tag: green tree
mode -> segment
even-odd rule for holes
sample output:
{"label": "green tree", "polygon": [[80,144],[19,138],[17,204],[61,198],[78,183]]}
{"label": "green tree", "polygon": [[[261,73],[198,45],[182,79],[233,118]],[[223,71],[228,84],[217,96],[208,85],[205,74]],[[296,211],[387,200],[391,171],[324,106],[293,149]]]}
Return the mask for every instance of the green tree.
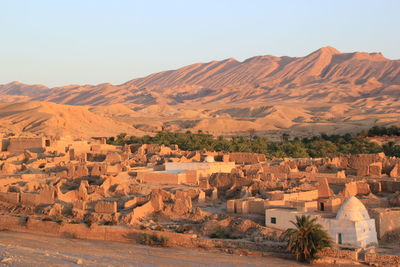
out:
{"label": "green tree", "polygon": [[307,149],[309,155],[314,158],[319,157],[326,157],[331,155],[337,153],[337,146],[332,142],[328,140],[320,139],[311,142],[308,144]]}
{"label": "green tree", "polygon": [[352,144],[351,149],[349,152],[349,153],[354,154],[360,154],[364,153],[369,154],[374,153],[378,153],[383,151],[382,147],[376,143],[372,142],[370,142],[367,140],[360,138],[354,138],[350,143]]}
{"label": "green tree", "polygon": [[297,260],[309,262],[316,258],[316,253],[326,247],[330,247],[332,244],[332,242],[326,231],[323,229],[321,225],[316,222],[317,218],[310,218],[310,216],[303,215],[301,216],[296,216],[296,222],[290,221],[296,228],[290,228],[285,231],[282,235],[282,240],[287,241],[287,250],[295,254],[297,259]]}
{"label": "green tree", "polygon": [[290,135],[287,133],[283,133],[281,139],[282,137],[282,142],[290,141],[289,140]]}
{"label": "green tree", "polygon": [[285,141],[287,142],[280,143],[278,146],[278,151],[280,151],[284,153],[287,157],[302,158],[309,157],[308,153],[307,153],[306,149],[302,143],[298,141],[293,142],[291,141]]}
{"label": "green tree", "polygon": [[386,156],[393,156],[400,157],[400,145],[397,145],[393,142],[389,142],[383,145],[383,150]]}
{"label": "green tree", "polygon": [[[367,131],[354,137],[350,134],[340,135],[335,134],[331,135],[323,133],[321,135],[301,139],[299,138],[294,138],[290,141],[272,142],[265,137],[253,135],[253,131],[251,129],[248,136],[235,136],[228,138],[221,136],[216,138],[210,134],[201,132],[193,133],[189,131],[180,133],[176,132],[160,131],[154,136],[146,135],[141,137],[127,136],[124,132],[115,137],[110,137],[106,143],[121,146],[125,144],[142,144],[177,145],[183,150],[203,150],[233,152],[249,152],[265,154],[268,158],[275,157],[293,157],[297,158],[312,157],[327,157],[342,154],[376,153],[384,151],[388,155],[397,157],[400,153],[400,146],[393,144],[387,144],[383,147],[373,142],[368,141],[367,136]],[[393,126],[388,128],[375,126],[368,131],[369,135],[388,133],[392,135],[400,135],[400,128]],[[283,135],[289,137],[288,133]]]}

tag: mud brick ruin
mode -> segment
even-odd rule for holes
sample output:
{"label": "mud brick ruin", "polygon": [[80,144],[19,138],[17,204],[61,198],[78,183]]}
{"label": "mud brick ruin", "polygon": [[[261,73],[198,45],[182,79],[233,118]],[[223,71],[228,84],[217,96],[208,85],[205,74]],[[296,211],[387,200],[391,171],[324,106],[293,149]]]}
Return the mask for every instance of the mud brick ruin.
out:
{"label": "mud brick ruin", "polygon": [[204,151],[182,151],[177,146],[149,145],[126,145],[122,147],[107,145],[104,138],[95,138],[89,141],[81,141],[41,137],[27,138],[10,137],[2,139],[2,151],[0,155],[0,205],[1,211],[0,228],[5,229],[37,232],[44,231],[52,234],[69,233],[78,237],[111,240],[123,240],[142,231],[154,231],[170,237],[176,241],[185,239],[177,235],[190,236],[190,240],[208,240],[212,237],[241,239],[260,244],[264,242],[279,242],[279,236],[296,216],[304,214],[314,217],[322,224],[338,247],[366,248],[379,246],[380,241],[400,232],[400,159],[387,157],[383,154],[346,155],[330,158],[267,159],[265,155],[248,153],[228,153]]}

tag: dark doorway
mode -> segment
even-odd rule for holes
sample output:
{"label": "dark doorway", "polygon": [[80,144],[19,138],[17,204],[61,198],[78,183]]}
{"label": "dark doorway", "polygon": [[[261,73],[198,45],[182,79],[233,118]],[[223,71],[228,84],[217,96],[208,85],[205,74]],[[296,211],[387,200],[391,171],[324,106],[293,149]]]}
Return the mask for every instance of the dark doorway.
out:
{"label": "dark doorway", "polygon": [[342,233],[338,233],[338,244],[342,244]]}
{"label": "dark doorway", "polygon": [[320,210],[323,211],[324,211],[324,203],[321,202],[320,205]]}

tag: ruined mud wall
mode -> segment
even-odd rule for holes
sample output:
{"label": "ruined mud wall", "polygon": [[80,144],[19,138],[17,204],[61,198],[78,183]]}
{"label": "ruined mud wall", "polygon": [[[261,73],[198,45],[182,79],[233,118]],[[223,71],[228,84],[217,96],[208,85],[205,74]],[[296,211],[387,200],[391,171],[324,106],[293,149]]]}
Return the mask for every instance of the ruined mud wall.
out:
{"label": "ruined mud wall", "polygon": [[253,164],[266,161],[266,158],[264,154],[248,153],[236,152],[234,153],[229,153],[229,160],[238,164]]}
{"label": "ruined mud wall", "polygon": [[400,181],[394,181],[386,180],[382,180],[381,182],[380,180],[381,186],[381,190],[382,192],[391,193],[395,193],[396,191],[400,191]]}
{"label": "ruined mud wall", "polygon": [[400,264],[400,256],[396,255],[388,255],[373,253],[367,253],[365,256],[365,262],[369,263],[370,265],[374,264],[374,266],[399,266]]}
{"label": "ruined mud wall", "polygon": [[240,249],[241,252],[244,249],[255,251],[269,252],[286,253],[284,245],[280,243],[274,244],[258,244],[233,240],[216,240],[201,238],[191,234],[183,234],[171,232],[148,230],[141,230],[132,228],[113,226],[100,225],[93,224],[89,227],[84,224],[77,224],[65,223],[61,224],[51,221],[44,221],[23,216],[4,215],[0,217],[0,229],[21,232],[26,232],[35,233],[43,235],[69,237],[84,239],[99,240],[127,242],[130,243],[137,242],[140,236],[144,234],[154,235],[158,237],[163,237],[167,238],[169,247],[197,248],[197,247],[206,248],[219,248]]}
{"label": "ruined mud wall", "polygon": [[178,173],[158,172],[138,172],[137,174],[137,178],[146,183],[157,184],[179,184],[183,182],[185,182],[185,177],[186,177],[185,173]]}
{"label": "ruined mud wall", "polygon": [[37,150],[45,147],[44,143],[44,139],[42,137],[38,137],[36,138],[11,138],[9,139],[9,143],[7,149],[8,152],[15,153],[23,152],[25,150],[32,150],[30,149]]}
{"label": "ruined mud wall", "polygon": [[334,258],[347,259],[355,261],[358,261],[358,250],[342,250],[338,248],[333,247],[327,248],[325,248],[317,253],[317,256],[320,257],[329,257]]}
{"label": "ruined mud wall", "polygon": [[375,209],[371,209],[369,213],[371,217],[375,219],[376,226],[378,238],[381,239],[386,235],[393,231],[399,231],[400,229],[400,208],[385,209],[383,208],[377,208]]}

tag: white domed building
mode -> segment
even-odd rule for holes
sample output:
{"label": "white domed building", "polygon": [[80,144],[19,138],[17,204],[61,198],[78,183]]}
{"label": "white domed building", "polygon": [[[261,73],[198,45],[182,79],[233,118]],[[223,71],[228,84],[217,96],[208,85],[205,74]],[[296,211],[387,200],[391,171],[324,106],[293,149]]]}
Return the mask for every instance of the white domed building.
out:
{"label": "white domed building", "polygon": [[277,228],[283,230],[294,227],[291,221],[296,221],[296,216],[307,215],[317,218],[317,222],[322,225],[334,242],[338,244],[355,246],[358,247],[364,247],[373,246],[378,244],[377,235],[375,224],[375,220],[370,218],[367,210],[361,201],[357,198],[353,196],[346,199],[340,207],[336,215],[333,213],[313,211],[308,212],[300,210],[296,208],[278,208],[266,209],[265,218],[266,226]]}
{"label": "white domed building", "polygon": [[375,227],[375,220],[371,219],[366,208],[358,198],[354,196],[347,198],[341,206],[336,216],[334,219],[326,218],[319,218],[318,221],[327,231],[334,241],[339,244],[347,244],[362,247],[366,247],[370,245],[378,244],[376,228]]}

